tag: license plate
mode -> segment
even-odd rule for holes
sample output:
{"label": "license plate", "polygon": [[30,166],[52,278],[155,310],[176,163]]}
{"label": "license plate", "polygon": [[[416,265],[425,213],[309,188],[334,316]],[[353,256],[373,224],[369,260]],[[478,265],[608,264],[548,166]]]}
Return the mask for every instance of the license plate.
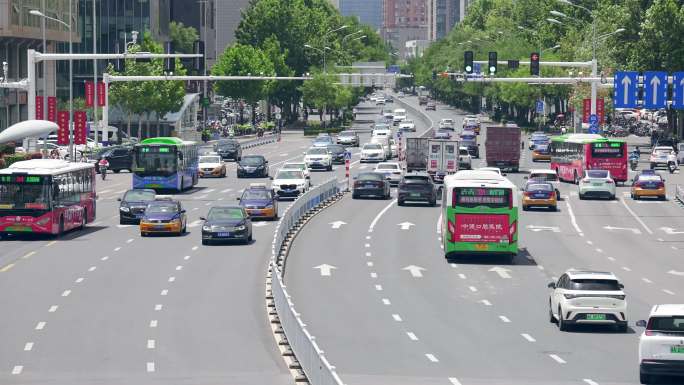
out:
{"label": "license plate", "polygon": [[592,187],[593,186],[599,187],[603,185],[602,183],[592,183]]}
{"label": "license plate", "polygon": [[598,321],[606,320],[606,315],[604,314],[587,314],[586,317],[587,320],[591,320]]}
{"label": "license plate", "polygon": [[676,354],[684,354],[684,345],[673,345],[675,346],[671,346],[671,353]]}
{"label": "license plate", "polygon": [[5,231],[26,232],[30,232],[32,231],[31,227],[25,226],[9,226],[5,228]]}
{"label": "license plate", "polygon": [[485,251],[489,248],[487,244],[475,244],[475,249],[479,251]]}
{"label": "license plate", "polygon": [[160,225],[155,225],[154,228],[160,230],[166,229],[166,225],[162,225],[164,224]]}
{"label": "license plate", "polygon": [[218,237],[228,237],[230,236],[230,232],[220,232],[215,235]]}
{"label": "license plate", "polygon": [[141,219],[144,215],[145,214],[135,214],[135,218],[137,219]]}
{"label": "license plate", "polygon": [[419,197],[422,195],[419,193],[410,193],[410,196],[413,197]]}
{"label": "license plate", "polygon": [[262,214],[262,210],[251,210],[250,213],[255,215],[259,215]]}
{"label": "license plate", "polygon": [[533,197],[536,198],[543,199],[547,198],[546,194],[534,194]]}

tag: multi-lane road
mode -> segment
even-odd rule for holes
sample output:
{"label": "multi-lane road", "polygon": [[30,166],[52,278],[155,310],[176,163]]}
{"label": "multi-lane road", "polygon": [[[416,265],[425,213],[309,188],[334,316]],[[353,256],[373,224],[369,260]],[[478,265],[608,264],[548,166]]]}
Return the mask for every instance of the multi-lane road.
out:
{"label": "multi-lane road", "polygon": [[[637,339],[642,330],[634,325],[636,320],[646,318],[653,303],[681,303],[684,287],[684,210],[672,197],[675,184],[684,182],[682,175],[666,175],[670,198],[666,201],[631,201],[627,187],[618,187],[617,201],[579,201],[576,185],[562,184],[558,212],[537,211],[521,212],[519,253],[511,265],[498,258],[446,261],[441,247],[439,226],[440,208],[414,206],[398,207],[393,200],[352,200],[349,195],[313,218],[296,239],[288,258],[285,280],[296,307],[328,359],[347,384],[638,384]],[[602,327],[578,328],[563,333],[548,319],[548,284],[570,268],[612,271],[623,281],[627,295],[629,328],[626,334]],[[455,118],[459,128],[463,115],[440,104],[436,112],[426,112],[435,122],[444,117]],[[531,163],[529,151],[524,151],[521,169],[548,168],[548,163]],[[507,175],[517,185],[524,184],[523,173]],[[483,166],[483,160],[474,160],[474,167]],[[484,143],[485,129],[479,141]]]}

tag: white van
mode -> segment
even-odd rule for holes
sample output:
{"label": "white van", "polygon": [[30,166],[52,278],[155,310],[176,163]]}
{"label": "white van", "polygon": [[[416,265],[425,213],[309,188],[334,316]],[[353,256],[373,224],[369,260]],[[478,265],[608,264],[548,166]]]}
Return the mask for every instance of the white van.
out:
{"label": "white van", "polygon": [[405,109],[395,109],[393,112],[393,125],[397,125],[402,121],[407,118],[407,114]]}

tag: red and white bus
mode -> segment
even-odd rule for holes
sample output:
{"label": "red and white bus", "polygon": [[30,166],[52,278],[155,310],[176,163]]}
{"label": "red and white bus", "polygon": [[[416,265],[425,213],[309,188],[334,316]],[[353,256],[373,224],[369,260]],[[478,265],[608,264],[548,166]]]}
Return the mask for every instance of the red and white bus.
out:
{"label": "red and white bus", "polygon": [[608,139],[598,134],[568,134],[552,138],[549,150],[551,155],[551,169],[555,170],[561,180],[576,183],[582,178],[585,170],[593,169],[608,170],[612,178],[617,182],[624,182],[628,180],[628,158],[626,142],[622,140]]}
{"label": "red and white bus", "polygon": [[35,159],[13,163],[9,168],[0,170],[0,235],[25,233],[60,234],[75,228],[83,228],[88,223],[94,221],[96,213],[95,169],[92,163],[73,163],[57,159]]}

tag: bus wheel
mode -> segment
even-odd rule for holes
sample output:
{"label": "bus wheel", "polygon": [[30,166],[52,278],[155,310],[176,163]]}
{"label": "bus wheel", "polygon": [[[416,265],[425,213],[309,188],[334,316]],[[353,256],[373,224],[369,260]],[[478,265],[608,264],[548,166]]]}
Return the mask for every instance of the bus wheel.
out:
{"label": "bus wheel", "polygon": [[184,178],[182,178],[181,181],[180,187],[180,191],[184,191],[185,188],[184,183]]}
{"label": "bus wheel", "polygon": [[64,220],[62,216],[60,216],[59,226],[58,230],[58,234],[56,235],[61,236],[64,232]]}
{"label": "bus wheel", "polygon": [[574,171],[574,178],[573,180],[574,184],[579,185],[579,179],[576,171]]}
{"label": "bus wheel", "polygon": [[79,228],[81,230],[85,229],[87,221],[87,209],[84,209],[82,219],[81,224]]}

